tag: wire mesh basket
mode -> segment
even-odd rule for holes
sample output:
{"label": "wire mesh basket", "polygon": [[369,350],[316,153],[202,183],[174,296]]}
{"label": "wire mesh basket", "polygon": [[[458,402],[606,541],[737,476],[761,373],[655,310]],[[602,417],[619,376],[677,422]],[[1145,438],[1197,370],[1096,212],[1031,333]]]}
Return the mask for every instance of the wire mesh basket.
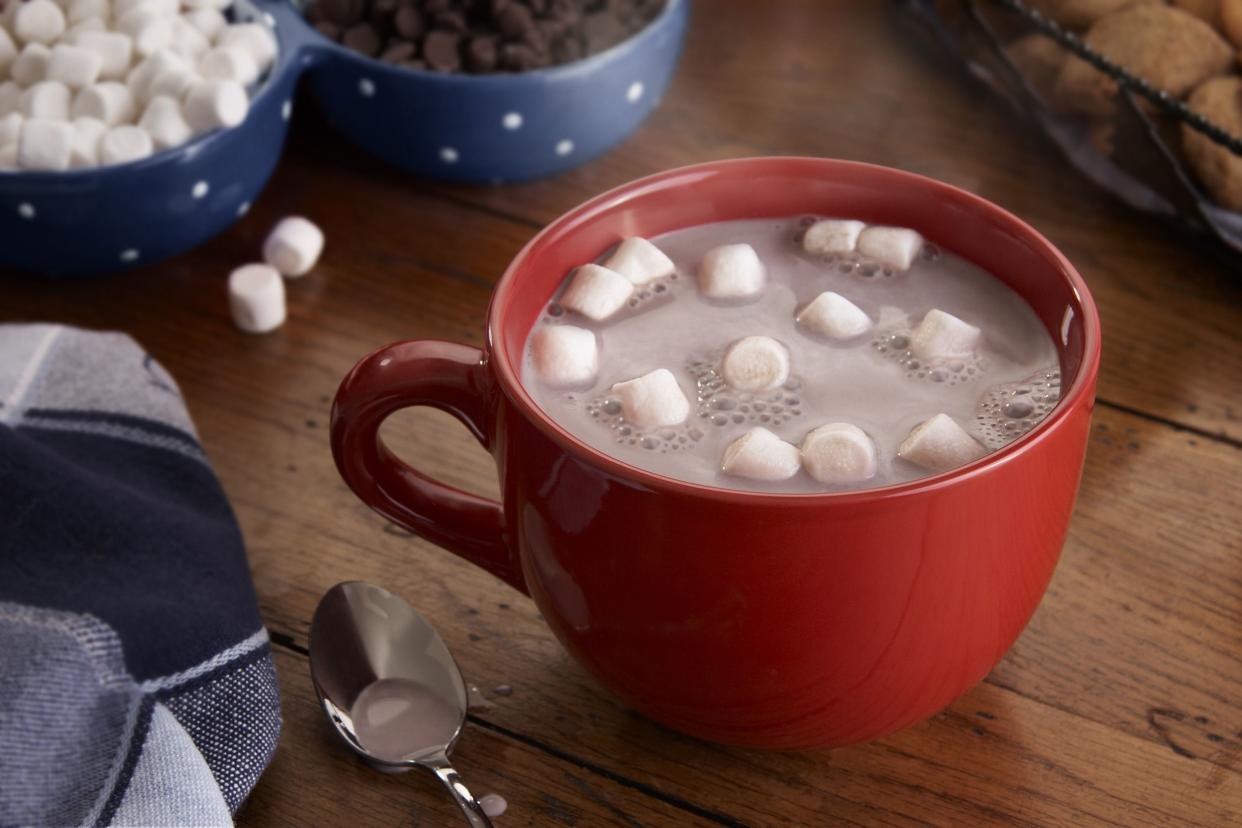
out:
{"label": "wire mesh basket", "polygon": [[[1242,264],[1242,214],[1216,205],[1198,184],[1180,151],[1179,128],[1184,124],[1242,158],[1242,140],[1189,109],[1180,100],[1156,88],[1089,48],[1080,38],[1019,0],[903,0],[902,5],[921,22],[931,36],[964,63],[969,72],[1004,100],[1021,117],[1038,126],[1081,173],[1135,209],[1171,220],[1192,233],[1221,240],[1235,263]],[[1115,80],[1118,102],[1106,122],[1060,111],[1013,59],[1006,46],[1034,31],[1047,36],[1069,55],[1075,55]],[[1108,134],[1107,146],[1099,137]]]}

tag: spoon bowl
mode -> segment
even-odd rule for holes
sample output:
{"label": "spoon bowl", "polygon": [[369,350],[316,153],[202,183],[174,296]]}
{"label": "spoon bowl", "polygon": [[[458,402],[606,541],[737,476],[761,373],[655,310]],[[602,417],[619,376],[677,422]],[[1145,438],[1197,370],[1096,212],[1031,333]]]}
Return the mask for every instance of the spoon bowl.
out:
{"label": "spoon bowl", "polygon": [[359,582],[338,583],[322,597],[313,617],[310,634],[310,663],[312,680],[328,721],[347,744],[366,761],[381,771],[394,772],[421,766],[432,771],[448,789],[472,827],[490,828],[486,815],[450,765],[447,757],[462,731],[468,706],[467,689],[452,655],[434,628],[404,600],[377,586]]}

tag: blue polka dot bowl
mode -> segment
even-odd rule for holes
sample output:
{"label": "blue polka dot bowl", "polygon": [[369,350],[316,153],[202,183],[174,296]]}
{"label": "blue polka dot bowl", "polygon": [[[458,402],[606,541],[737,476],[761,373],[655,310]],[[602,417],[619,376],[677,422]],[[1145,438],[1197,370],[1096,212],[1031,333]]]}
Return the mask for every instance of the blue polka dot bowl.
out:
{"label": "blue polka dot bowl", "polygon": [[0,267],[49,277],[101,275],[161,260],[192,248],[224,230],[245,214],[273,172],[286,136],[293,92],[304,61],[309,36],[298,28],[303,22],[291,12],[288,26],[267,10],[276,6],[239,0],[233,13],[237,19],[259,21],[275,29],[279,54],[264,83],[252,92],[249,114],[239,127],[208,133],[186,144],[128,164],[54,172],[0,172]]}
{"label": "blue polka dot bowl", "polygon": [[669,0],[659,15],[640,32],[610,49],[575,62],[519,74],[466,75],[414,70],[375,60],[333,44],[331,56],[311,70],[307,79],[328,121],[357,144],[387,162],[418,175],[451,181],[496,183],[542,177],[574,167],[608,150],[633,132],[661,99],[676,66],[689,16],[689,0]]}

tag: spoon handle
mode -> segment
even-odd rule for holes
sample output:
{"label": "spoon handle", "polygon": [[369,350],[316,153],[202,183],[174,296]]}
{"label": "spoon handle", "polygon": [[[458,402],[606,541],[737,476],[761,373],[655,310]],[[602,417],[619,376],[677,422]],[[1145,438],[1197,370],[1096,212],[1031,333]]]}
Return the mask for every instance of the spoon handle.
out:
{"label": "spoon handle", "polygon": [[452,795],[463,815],[472,828],[493,828],[493,825],[475,798],[461,780],[458,774],[446,758],[431,761],[426,765],[436,776]]}

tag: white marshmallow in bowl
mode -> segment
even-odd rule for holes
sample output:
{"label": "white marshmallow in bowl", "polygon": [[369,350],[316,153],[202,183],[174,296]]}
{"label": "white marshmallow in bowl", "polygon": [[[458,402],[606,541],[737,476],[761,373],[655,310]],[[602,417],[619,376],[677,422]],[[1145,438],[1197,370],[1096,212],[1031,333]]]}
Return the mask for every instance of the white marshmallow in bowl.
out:
{"label": "white marshmallow in bowl", "polygon": [[872,327],[872,322],[865,312],[840,294],[830,291],[825,291],[819,295],[801,311],[796,315],[796,321],[807,328],[831,339],[844,339],[854,337],[866,332]]}
{"label": "white marshmallow in bowl", "polygon": [[263,252],[265,261],[287,277],[298,277],[304,275],[314,267],[322,252],[324,244],[324,233],[312,222],[300,216],[291,216],[283,219],[272,229],[264,243]]}
{"label": "white marshmallow in bowl", "polygon": [[970,356],[975,350],[981,337],[981,329],[937,308],[927,312],[918,326],[913,332],[910,339],[910,347],[912,352],[921,359],[929,361],[948,358]]}
{"label": "white marshmallow in bowl", "polygon": [[84,31],[76,34],[72,40],[79,47],[95,53],[100,57],[99,79],[116,81],[124,79],[130,67],[133,54],[132,40],[124,33],[104,31]]}
{"label": "white marshmallow in bowl", "polygon": [[64,33],[67,23],[64,13],[58,5],[50,0],[29,0],[29,2],[18,3],[12,19],[12,30],[17,39],[26,44],[35,43],[47,46],[53,43]]}
{"label": "white marshmallow in bowl", "polygon": [[260,70],[251,53],[240,46],[217,46],[203,53],[197,63],[197,71],[203,78],[235,81],[243,86],[247,86],[257,80]]}
{"label": "white marshmallow in bowl", "polygon": [[241,23],[228,26],[219,32],[214,43],[219,47],[239,47],[249,52],[260,72],[264,72],[273,62],[277,52],[277,46],[271,31],[260,23]]}
{"label": "white marshmallow in bowl", "polygon": [[801,469],[800,450],[764,427],[755,427],[734,441],[726,448],[722,461],[722,471],[728,475],[762,481],[779,481],[791,478]]}
{"label": "white marshmallow in bowl", "polygon": [[789,376],[790,360],[788,349],[777,340],[766,336],[749,336],[736,341],[727,349],[721,364],[721,376],[730,387],[745,392],[755,392],[773,389],[785,383]]}
{"label": "white marshmallow in bowl", "polygon": [[660,368],[634,379],[613,385],[611,391],[621,403],[623,416],[627,421],[640,428],[652,428],[674,426],[683,423],[690,412],[690,404],[673,375],[668,369]]}
{"label": "white marshmallow in bowl", "polygon": [[541,380],[552,387],[565,388],[582,387],[590,384],[596,377],[599,365],[598,348],[595,333],[589,330],[569,325],[543,326],[532,335],[531,352],[534,366]]}
{"label": "white marshmallow in bowl", "polygon": [[985,448],[954,420],[946,414],[940,413],[915,427],[898,449],[898,456],[921,467],[935,471],[944,471],[964,465],[978,459],[987,453]]}
{"label": "white marshmallow in bowl", "polygon": [[21,169],[36,171],[60,171],[69,168],[72,148],[73,126],[64,120],[53,120],[37,118],[26,118],[22,125],[22,130],[18,146],[17,163]]}
{"label": "white marshmallow in bowl", "polygon": [[587,264],[578,268],[570,284],[560,299],[560,305],[595,321],[605,321],[624,307],[634,290],[633,283],[624,276],[610,269],[594,264]]}
{"label": "white marshmallow in bowl", "polygon": [[885,226],[870,226],[861,232],[857,240],[857,250],[859,254],[894,269],[903,271],[909,268],[922,248],[923,238],[919,233],[911,229]]}
{"label": "white marshmallow in bowl", "polygon": [[24,117],[20,112],[14,111],[0,117],[0,148],[14,146],[19,144]]}
{"label": "white marshmallow in bowl", "polygon": [[99,77],[102,67],[102,57],[94,51],[78,46],[58,42],[52,49],[46,76],[49,81],[59,82],[72,89],[80,89],[95,83]]}
{"label": "white marshmallow in bowl", "polygon": [[236,126],[244,121],[249,108],[249,103],[244,87],[232,80],[205,80],[197,83],[187,92],[184,101],[184,114],[187,122],[196,134],[222,127]]}
{"label": "white marshmallow in bowl", "polygon": [[51,56],[51,50],[45,45],[38,43],[29,43],[24,46],[12,63],[9,68],[10,78],[22,87],[27,87],[45,79]]}
{"label": "white marshmallow in bowl", "polygon": [[741,243],[720,246],[708,251],[700,263],[698,278],[700,291],[707,297],[717,299],[737,299],[751,297],[761,292],[765,281],[765,269],[756,252],[749,244]]}
{"label": "white marshmallow in bowl", "polygon": [[17,47],[5,26],[0,25],[0,77],[4,77],[12,63],[16,59],[18,52]]}
{"label": "white marshmallow in bowl", "polygon": [[671,259],[650,241],[640,237],[629,237],[621,242],[608,260],[604,262],[604,266],[621,274],[638,286],[651,281],[671,275],[675,270],[675,266]]}
{"label": "white marshmallow in bowl", "polygon": [[108,0],[69,0],[64,4],[67,23],[71,26],[92,19],[106,19],[113,13]]}
{"label": "white marshmallow in bowl", "polygon": [[860,234],[866,226],[863,222],[854,220],[824,219],[816,222],[804,231],[802,246],[806,252],[817,255],[845,254],[854,251]]}
{"label": "white marshmallow in bowl", "polygon": [[834,484],[854,483],[869,479],[875,475],[878,467],[876,449],[873,441],[863,430],[853,424],[839,422],[826,424],[811,431],[805,436],[801,445],[801,456],[803,465],[811,476],[821,483]]}
{"label": "white marshmallow in bowl", "polygon": [[145,109],[138,126],[149,135],[156,149],[167,149],[181,145],[190,139],[193,133],[183,116],[181,107],[175,98],[163,95],[159,95],[152,98]]}
{"label": "white marshmallow in bowl", "polygon": [[21,108],[24,115],[28,118],[64,121],[69,120],[71,93],[65,85],[57,81],[44,80],[26,89],[22,96]]}
{"label": "white marshmallow in bowl", "polygon": [[219,10],[211,7],[201,7],[187,10],[182,14],[182,19],[197,30],[210,42],[214,41],[220,31],[228,25],[226,18]]}
{"label": "white marshmallow in bowl", "polygon": [[155,146],[152,137],[142,128],[132,125],[113,126],[100,140],[98,157],[103,164],[119,164],[132,162],[148,157],[154,152]]}
{"label": "white marshmallow in bowl", "polygon": [[10,81],[4,81],[0,83],[0,116],[4,116],[14,112],[19,112],[21,107],[22,88],[14,82]]}
{"label": "white marshmallow in bowl", "polygon": [[82,168],[96,166],[99,162],[99,145],[103,135],[107,132],[108,127],[103,121],[88,117],[80,117],[73,120],[73,136],[70,163],[70,168]]}

